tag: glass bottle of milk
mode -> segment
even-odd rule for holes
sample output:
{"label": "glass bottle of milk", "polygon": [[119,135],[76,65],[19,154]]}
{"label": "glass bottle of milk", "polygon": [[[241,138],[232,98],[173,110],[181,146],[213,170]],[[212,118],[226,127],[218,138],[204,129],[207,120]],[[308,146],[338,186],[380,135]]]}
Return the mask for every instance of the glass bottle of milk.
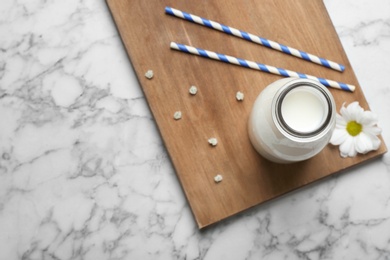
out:
{"label": "glass bottle of milk", "polygon": [[291,163],[306,160],[318,154],[328,143],[335,127],[336,117],[336,112],[335,103],[332,95],[326,87],[316,81],[305,79],[286,78],[274,82],[265,88],[256,99],[249,119],[248,128],[249,137],[253,146],[264,158],[277,163]]}

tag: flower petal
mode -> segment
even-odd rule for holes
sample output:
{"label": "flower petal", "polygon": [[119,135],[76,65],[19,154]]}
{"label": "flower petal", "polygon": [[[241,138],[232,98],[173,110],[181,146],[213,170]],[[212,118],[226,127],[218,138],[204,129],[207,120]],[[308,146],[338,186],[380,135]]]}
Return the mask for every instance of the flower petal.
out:
{"label": "flower petal", "polygon": [[347,124],[347,122],[341,115],[337,114],[336,115],[336,128],[340,128],[345,129]]}
{"label": "flower petal", "polygon": [[366,135],[370,138],[372,145],[372,150],[377,150],[379,147],[381,143],[381,140],[375,135],[368,134]]}
{"label": "flower petal", "polygon": [[351,121],[355,121],[362,116],[362,115],[364,111],[359,105],[359,102],[355,101],[350,104],[344,109],[342,107],[342,112],[341,110],[342,115],[347,122]]}
{"label": "flower petal", "polygon": [[335,129],[332,134],[330,141],[331,144],[334,145],[339,145],[343,143],[348,137],[348,134],[345,129]]}
{"label": "flower petal", "polygon": [[355,121],[360,122],[360,121],[363,116],[364,110],[359,104],[357,101],[355,101],[348,105],[346,109],[347,109],[350,118],[346,121]]}
{"label": "flower petal", "polygon": [[371,141],[372,141],[373,145],[373,150],[375,150],[379,149],[381,142],[381,141],[377,136],[373,136]]}
{"label": "flower petal", "polygon": [[365,126],[364,124],[363,128],[363,132],[367,134],[376,135],[377,135],[381,134],[382,130],[382,129],[376,126]]}
{"label": "flower petal", "polygon": [[340,155],[345,158],[346,157],[352,157],[356,156],[357,153],[355,147],[354,142],[354,138],[350,136],[348,136],[346,140],[341,144],[339,148],[340,150]]}
{"label": "flower petal", "polygon": [[343,103],[342,107],[340,109],[340,113],[342,117],[343,117],[345,121],[350,121],[350,115],[346,107],[345,108],[345,103]]}
{"label": "flower petal", "polygon": [[376,125],[378,121],[377,116],[376,114],[370,111],[364,111],[363,115],[358,122],[359,123],[363,125],[371,126]]}
{"label": "flower petal", "polygon": [[364,154],[372,150],[373,150],[373,143],[368,135],[364,133],[362,133],[355,137],[355,147],[358,153],[360,153]]}

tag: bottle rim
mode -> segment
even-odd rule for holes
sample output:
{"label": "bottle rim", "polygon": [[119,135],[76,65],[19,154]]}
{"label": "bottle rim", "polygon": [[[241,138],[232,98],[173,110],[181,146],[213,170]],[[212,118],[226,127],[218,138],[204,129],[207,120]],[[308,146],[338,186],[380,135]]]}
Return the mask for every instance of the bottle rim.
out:
{"label": "bottle rim", "polygon": [[[314,82],[307,80],[298,80],[293,82],[290,82],[283,87],[276,96],[277,97],[274,106],[275,113],[273,113],[277,123],[284,132],[291,136],[298,138],[312,138],[320,134],[327,129],[332,119],[333,111],[333,103],[329,91],[325,87],[318,84]],[[285,98],[291,91],[300,87],[310,87],[312,88],[325,98],[326,103],[327,107],[327,114],[321,125],[319,125],[316,129],[312,131],[306,132],[299,131],[289,126],[283,116],[282,109],[282,105]]]}

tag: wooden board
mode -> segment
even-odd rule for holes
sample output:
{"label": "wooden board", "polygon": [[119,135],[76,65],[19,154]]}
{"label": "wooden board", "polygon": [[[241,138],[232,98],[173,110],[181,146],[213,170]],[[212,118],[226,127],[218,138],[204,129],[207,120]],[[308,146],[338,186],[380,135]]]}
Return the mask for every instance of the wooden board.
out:
{"label": "wooden board", "polygon": [[[281,77],[171,50],[169,44],[173,41],[275,66],[356,85],[358,89],[353,93],[331,89],[339,109],[343,102],[359,101],[365,109],[369,109],[364,96],[322,1],[318,0],[299,0],[295,1],[277,0],[257,0],[193,1],[181,1],[107,0],[111,12],[161,134],[199,228],[205,227],[242,211],[340,171],[378,156],[386,152],[384,143],[377,151],[347,159],[341,159],[337,147],[328,146],[316,157],[307,161],[288,165],[279,165],[264,160],[252,147],[247,134],[247,122],[254,100],[264,87]],[[229,35],[165,14],[164,7],[169,6],[219,22],[317,55],[344,64],[346,68],[345,72],[340,73]],[[191,96],[187,91],[192,84],[199,88],[197,96]],[[245,95],[244,102],[238,102],[235,98],[236,91],[242,91]],[[215,136],[219,142],[216,147],[209,146],[207,139]],[[181,110],[184,117],[176,122],[173,118],[174,112]],[[223,181],[217,185],[213,179],[216,174],[223,174]],[[154,76],[150,81],[143,75],[150,69],[154,71]]]}

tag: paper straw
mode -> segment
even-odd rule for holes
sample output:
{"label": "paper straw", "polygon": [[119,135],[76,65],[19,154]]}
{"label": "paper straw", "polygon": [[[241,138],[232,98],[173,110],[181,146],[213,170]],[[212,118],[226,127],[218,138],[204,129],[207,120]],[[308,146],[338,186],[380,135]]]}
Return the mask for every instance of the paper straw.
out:
{"label": "paper straw", "polygon": [[170,44],[170,48],[183,52],[192,54],[216,60],[249,68],[287,77],[304,78],[311,79],[317,81],[321,83],[325,86],[352,92],[355,90],[355,86],[347,84],[313,76],[288,70],[267,65],[226,55],[202,49],[193,47],[187,45],[171,42]]}
{"label": "paper straw", "polygon": [[210,20],[191,14],[169,7],[165,7],[165,11],[166,13],[204,26],[224,32],[231,35],[236,36],[255,43],[259,44],[284,53],[289,54],[302,59],[339,71],[344,71],[345,67],[342,65],[337,63],[317,56],[294,48],[290,47],[284,45],[261,37],[224,25],[214,21]]}

